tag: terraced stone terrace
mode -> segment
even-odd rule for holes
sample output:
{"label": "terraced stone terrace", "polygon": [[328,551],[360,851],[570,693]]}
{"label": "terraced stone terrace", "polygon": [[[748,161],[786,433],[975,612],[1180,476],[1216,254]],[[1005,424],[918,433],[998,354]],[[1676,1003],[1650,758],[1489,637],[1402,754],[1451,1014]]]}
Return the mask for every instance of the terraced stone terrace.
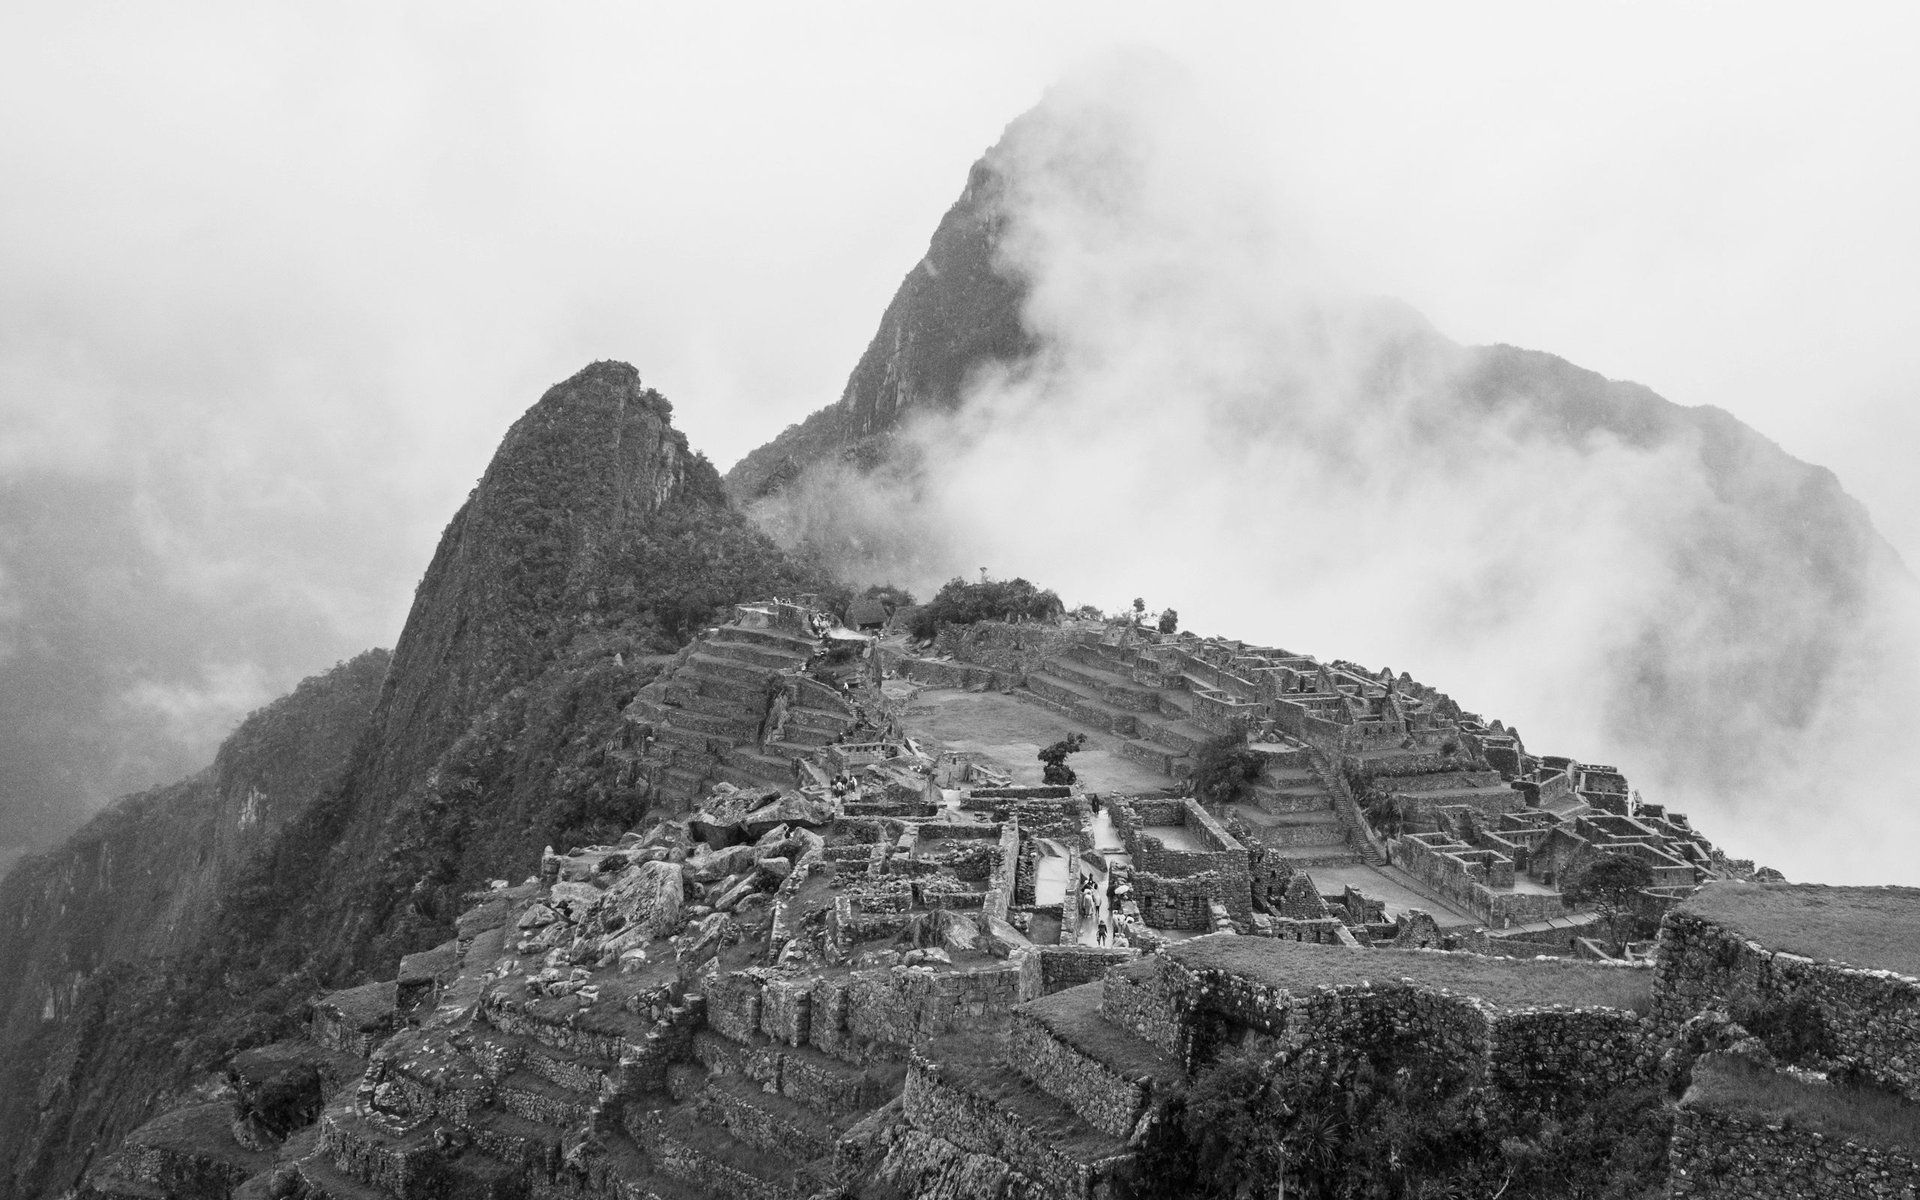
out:
{"label": "terraced stone terrace", "polygon": [[1378,949],[1360,955],[1341,947],[1268,939],[1215,936],[1182,943],[1165,952],[1174,961],[1193,968],[1226,972],[1293,995],[1307,995],[1317,988],[1407,981],[1475,997],[1499,1008],[1518,1009],[1553,1006],[1606,1007],[1642,1013],[1651,1006],[1653,983],[1651,973],[1624,967],[1567,960],[1514,959],[1435,951]]}
{"label": "terraced stone terrace", "polygon": [[1862,970],[1888,970],[1920,979],[1920,889],[1903,887],[1832,887],[1820,885],[1782,886],[1726,881],[1700,891],[1681,906],[1681,910],[1710,920],[1770,948]]}
{"label": "terraced stone terrace", "polygon": [[[83,1200],[262,1200],[286,1170],[305,1200],[799,1200],[838,1188],[856,1196],[1124,1198],[1146,1123],[1234,1021],[1272,1037],[1344,1037],[1386,1011],[1487,1060],[1489,1086],[1559,1096],[1599,1079],[1639,1079],[1654,973],[1622,966],[1397,949],[1486,938],[1475,909],[1404,866],[1400,853],[1478,885],[1562,911],[1540,874],[1568,870],[1596,844],[1664,856],[1674,877],[1707,869],[1704,845],[1678,815],[1578,809],[1564,822],[1532,802],[1599,778],[1612,805],[1625,784],[1604,769],[1528,758],[1515,734],[1452,718],[1443,696],[1382,674],[1212,639],[1144,640],[1114,629],[1014,626],[976,631],[973,660],[927,659],[832,627],[806,602],[745,605],[688,647],[628,705],[634,783],[654,813],[617,843],[544,856],[539,876],[479,893],[448,944],[405,957],[396,977],[316,999],[309,1046],[260,1060],[331,1063],[315,1122],[267,1155],[222,1131],[228,1108],[180,1109],[93,1173]],[[1870,957],[1843,932],[1873,918],[1904,930],[1902,904],[1769,893],[1745,915],[1759,936],[1798,922],[1834,956]],[[1205,805],[1180,793],[1202,746],[1235,734],[1259,757],[1259,774],[1233,804]],[[1352,764],[1383,774],[1441,828],[1385,842],[1368,826],[1353,792]],[[1042,785],[1041,748],[1082,733],[1075,786]],[[1872,965],[1917,963],[1882,948]]]}

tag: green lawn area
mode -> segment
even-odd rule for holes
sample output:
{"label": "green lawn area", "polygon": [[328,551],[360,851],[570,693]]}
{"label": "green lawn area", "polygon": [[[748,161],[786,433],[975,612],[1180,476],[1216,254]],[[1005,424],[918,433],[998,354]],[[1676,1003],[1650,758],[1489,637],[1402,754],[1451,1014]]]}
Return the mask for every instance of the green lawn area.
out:
{"label": "green lawn area", "polygon": [[1920,978],[1920,887],[1842,887],[1822,885],[1763,884],[1728,881],[1709,884],[1681,906],[1681,911],[1695,914],[1739,933],[1768,948],[1858,968],[1889,970]]}
{"label": "green lawn area", "polygon": [[1258,937],[1208,936],[1184,942],[1165,951],[1171,958],[1191,966],[1229,971],[1302,995],[1317,987],[1396,982],[1404,978],[1429,987],[1473,996],[1505,1011],[1553,1005],[1612,1008],[1643,1013],[1651,1006],[1651,972],[1569,960],[1512,959],[1433,951],[1356,949]]}
{"label": "green lawn area", "polygon": [[1685,1107],[1697,1107],[1732,1115],[1760,1124],[1786,1124],[1832,1136],[1899,1148],[1911,1156],[1920,1149],[1920,1106],[1885,1092],[1804,1082],[1783,1073],[1766,1070],[1725,1055],[1706,1055],[1695,1066],[1692,1085],[1682,1102]]}
{"label": "green lawn area", "polygon": [[905,710],[906,730],[924,745],[930,741],[939,748],[958,752],[1010,775],[1016,784],[1041,784],[1043,767],[1036,756],[1041,748],[1076,732],[1088,736],[1085,748],[1068,759],[1083,788],[1103,795],[1156,793],[1177,781],[1120,754],[1122,740],[1105,730],[1097,730],[1031,702],[995,692],[979,693],[930,688],[921,690]]}
{"label": "green lawn area", "polygon": [[1103,984],[1094,982],[1063,990],[1021,1006],[1020,1012],[1046,1026],[1060,1040],[1128,1077],[1149,1076],[1169,1082],[1180,1078],[1179,1066],[1170,1056],[1121,1027],[1106,1020],[1100,1012]]}

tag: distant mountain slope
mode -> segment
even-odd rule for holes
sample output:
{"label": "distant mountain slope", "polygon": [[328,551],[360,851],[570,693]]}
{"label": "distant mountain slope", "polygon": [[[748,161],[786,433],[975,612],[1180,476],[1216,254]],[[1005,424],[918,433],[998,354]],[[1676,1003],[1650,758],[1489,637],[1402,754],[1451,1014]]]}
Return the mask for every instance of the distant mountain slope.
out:
{"label": "distant mountain slope", "polygon": [[0,885],[0,1123],[0,1146],[15,1152],[35,1146],[60,1155],[86,1150],[98,1131],[89,1121],[75,1125],[65,1118],[82,1105],[97,1119],[130,1121],[142,1113],[149,1078],[90,1079],[84,1064],[105,1040],[97,1025],[106,1012],[103,993],[127,983],[121,998],[152,985],[160,960],[195,948],[215,925],[223,891],[258,852],[340,782],[378,696],[390,655],[376,649],[305,681],[292,692],[248,717],[223,745],[213,766],[180,783],[125,798],[103,812],[55,850],[23,860]]}

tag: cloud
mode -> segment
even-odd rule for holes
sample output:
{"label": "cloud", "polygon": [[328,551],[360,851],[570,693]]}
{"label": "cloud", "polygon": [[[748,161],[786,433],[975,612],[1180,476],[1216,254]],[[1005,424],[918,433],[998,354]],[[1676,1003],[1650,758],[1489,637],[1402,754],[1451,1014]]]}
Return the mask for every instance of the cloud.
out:
{"label": "cloud", "polygon": [[[1057,89],[990,154],[1004,178],[1002,265],[1029,283],[1024,320],[1042,347],[1032,359],[983,374],[957,415],[923,415],[902,431],[895,462],[869,477],[829,463],[758,513],[777,537],[834,547],[855,577],[927,589],[982,564],[1057,588],[1068,602],[1121,608],[1133,594],[1180,610],[1187,627],[1405,671],[1520,729],[1533,750],[1623,765],[1651,799],[1685,810],[1733,854],[1759,854],[1796,877],[1875,882],[1920,878],[1904,850],[1920,826],[1886,798],[1899,779],[1899,727],[1920,658],[1908,580],[1891,560],[1823,588],[1798,532],[1754,514],[1752,482],[1740,462],[1715,475],[1699,431],[1629,440],[1561,423],[1553,359],[1525,359],[1526,403],[1489,404],[1481,386],[1485,360],[1445,340],[1405,306],[1347,293],[1235,142],[1234,117],[1158,62],[1127,57]],[[1755,462],[1786,464],[1756,443],[1738,442]],[[1877,660],[1882,694],[1861,686]]]}
{"label": "cloud", "polygon": [[166,681],[147,679],[136,683],[118,696],[116,705],[134,720],[154,720],[168,740],[211,749],[232,730],[236,713],[243,714],[271,700],[278,692],[261,668],[251,663],[226,663],[205,667],[197,679]]}

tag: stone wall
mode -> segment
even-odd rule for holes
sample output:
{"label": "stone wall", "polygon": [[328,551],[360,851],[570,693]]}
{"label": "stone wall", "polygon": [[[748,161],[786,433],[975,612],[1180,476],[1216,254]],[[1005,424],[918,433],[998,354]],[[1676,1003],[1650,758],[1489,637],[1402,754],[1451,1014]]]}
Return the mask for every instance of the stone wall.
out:
{"label": "stone wall", "polygon": [[1790,1125],[1758,1123],[1684,1104],[1679,1112],[1668,1148],[1668,1195],[1687,1200],[1914,1200],[1920,1197],[1920,1156],[1890,1148],[1870,1146]]}
{"label": "stone wall", "polygon": [[1181,930],[1208,930],[1213,928],[1209,909],[1225,884],[1217,871],[1171,877],[1136,869],[1130,877],[1134,890],[1134,899],[1146,924],[1158,929]]}
{"label": "stone wall", "polygon": [[1186,1010],[1185,994],[1164,975],[1173,964],[1163,956],[1151,955],[1110,969],[1104,979],[1101,1001],[1101,1013],[1104,1018],[1168,1053],[1179,1055],[1184,1047],[1183,1027]]}
{"label": "stone wall", "polygon": [[1565,1009],[1555,1008],[1500,1015],[1491,1028],[1491,1079],[1511,1105],[1526,1111],[1569,1114],[1617,1089],[1652,1083],[1659,1071],[1658,1035],[1650,1021],[1635,1014],[1608,1009]]}
{"label": "stone wall", "polygon": [[1002,1029],[1013,1006],[1043,994],[1042,963],[1037,953],[1027,952],[994,966],[957,970],[899,966],[855,971],[844,977],[792,975],[760,967],[715,976],[705,996],[706,1026],[732,1042],[752,1043],[758,1034],[790,1046],[810,1045],[848,1061],[859,1061],[873,1051],[890,1058],[933,1036]]}
{"label": "stone wall", "polygon": [[[1141,909],[1148,924],[1164,928],[1191,929],[1209,928],[1204,918],[1196,924],[1188,913],[1197,880],[1210,877],[1208,896],[1224,904],[1233,916],[1243,919],[1251,914],[1251,883],[1248,851],[1210,814],[1191,799],[1115,800],[1110,806],[1114,822],[1130,856]],[[1153,834],[1156,828],[1180,828],[1203,848],[1195,850],[1170,847]],[[1148,878],[1159,902],[1150,904]],[[1158,918],[1163,909],[1170,913],[1167,922]]]}
{"label": "stone wall", "polygon": [[952,1033],[988,1031],[1003,1028],[1013,1006],[1042,995],[1041,963],[1037,956],[1029,952],[994,967],[941,971],[926,967],[897,967],[853,972],[846,984],[845,1014],[846,1032],[860,1041],[905,1049],[929,1038]]}
{"label": "stone wall", "polygon": [[[1604,1089],[1621,1082],[1650,1078],[1657,1065],[1659,1041],[1655,1025],[1635,1014],[1607,1008],[1533,1007],[1502,1009],[1483,1000],[1408,980],[1322,986],[1296,993],[1232,971],[1194,967],[1163,954],[1116,967],[1105,977],[1102,1016],[1167,1052],[1190,1071],[1222,1045],[1251,1032],[1294,1044],[1335,1042],[1363,1050],[1409,1036],[1453,1058],[1487,1083],[1500,1100],[1528,1110],[1548,1109],[1588,1087]],[[1382,960],[1383,976],[1394,968]]]}
{"label": "stone wall", "polygon": [[968,663],[917,658],[888,651],[882,661],[900,676],[929,687],[976,691],[1004,691],[1017,685],[1021,677],[1016,673]]}
{"label": "stone wall", "polygon": [[1038,1185],[1040,1195],[1062,1197],[1110,1194],[1110,1179],[1124,1164],[1126,1156],[1118,1156],[1110,1163],[1085,1163],[1053,1147],[1051,1130],[1038,1126],[1018,1111],[1003,1106],[991,1089],[973,1086],[975,1081],[963,1071],[914,1056],[903,1093],[903,1111],[916,1129],[938,1132],[938,1136],[961,1151],[994,1159]]}
{"label": "stone wall", "polygon": [[1044,1022],[1023,1011],[1015,1011],[1007,1051],[1009,1063],[1017,1063],[1019,1071],[1053,1097],[1057,1097],[1092,1126],[1115,1137],[1128,1138],[1144,1115],[1153,1095],[1151,1078],[1123,1072],[1093,1056],[1081,1051],[1057,1035]]}
{"label": "stone wall", "polygon": [[1912,1099],[1920,1099],[1920,980],[1886,971],[1867,971],[1816,962],[1801,956],[1769,949],[1683,909],[1669,913],[1663,922],[1658,945],[1655,981],[1655,1016],[1674,1024],[1704,1009],[1779,1008],[1800,1003],[1817,1008],[1832,1044],[1832,1057],[1855,1068],[1880,1085]]}
{"label": "stone wall", "polygon": [[[1460,1066],[1477,1081],[1486,1079],[1494,1036],[1495,1012],[1481,1000],[1403,981],[1319,989],[1303,1001],[1291,999],[1299,1014],[1291,1036],[1299,1041],[1342,1045],[1362,1052],[1412,1042],[1425,1051]],[[1262,1006],[1271,1007],[1274,999],[1253,993],[1242,1004],[1249,1020],[1270,1021]]]}
{"label": "stone wall", "polygon": [[1078,640],[1074,632],[1049,623],[1039,622],[1004,623],[998,622],[981,622],[965,626],[945,625],[935,638],[934,653],[1010,675],[1016,683],[1027,675],[1041,659],[1066,653]]}
{"label": "stone wall", "polygon": [[1005,921],[1018,891],[1020,829],[1016,824],[1008,823],[1002,827],[988,882],[988,887],[982,907],[984,916]]}
{"label": "stone wall", "polygon": [[1041,947],[1036,950],[1041,964],[1042,991],[1049,995],[1062,990],[1102,979],[1113,966],[1136,959],[1140,951],[1129,947],[1104,947],[1074,945]]}
{"label": "stone wall", "polygon": [[1558,893],[1511,891],[1515,876],[1513,860],[1503,855],[1456,842],[1443,834],[1409,834],[1391,841],[1391,861],[1440,894],[1466,908],[1496,930],[1567,916],[1567,908]]}

